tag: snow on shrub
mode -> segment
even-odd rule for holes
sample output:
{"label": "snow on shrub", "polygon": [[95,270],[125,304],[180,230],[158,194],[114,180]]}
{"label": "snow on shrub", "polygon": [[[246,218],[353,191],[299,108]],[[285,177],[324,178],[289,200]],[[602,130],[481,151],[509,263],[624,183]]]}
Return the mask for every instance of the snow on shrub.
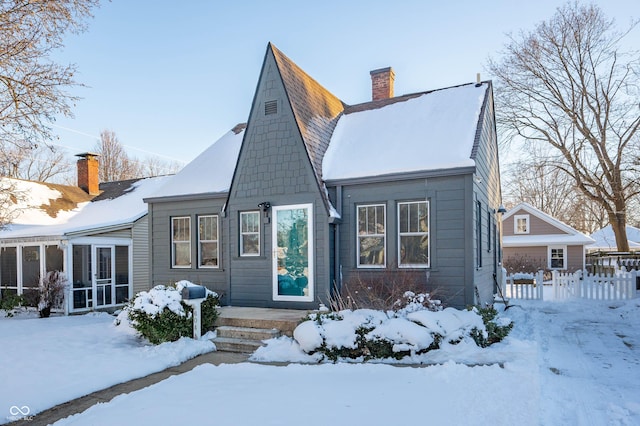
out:
{"label": "snow on shrub", "polygon": [[526,279],[526,280],[530,279],[534,279],[534,274],[532,273],[519,272],[517,273],[512,274],[512,279],[517,280]]}
{"label": "snow on shrub", "polygon": [[[154,344],[170,341],[175,341],[182,337],[191,337],[193,333],[193,321],[192,316],[193,308],[182,300],[182,288],[196,285],[183,279],[172,286],[157,285],[150,290],[138,293],[133,300],[129,302],[115,320],[115,324],[124,326],[126,324],[136,330],[139,335],[147,339]],[[206,297],[201,306],[201,330],[203,334],[212,329],[218,316],[217,309],[219,299],[218,294],[207,289]]]}
{"label": "snow on shrub", "polygon": [[496,319],[497,312],[492,308],[461,310],[450,308],[434,312],[421,304],[422,310],[417,310],[415,305],[405,311],[395,311],[384,312],[367,309],[353,310],[345,310],[335,313],[313,313],[294,330],[294,338],[306,354],[320,354],[324,357],[335,362],[340,359],[363,360],[391,358],[397,359],[420,354],[440,348],[442,344],[455,345],[466,342],[483,348],[503,339],[508,333],[513,325],[508,319]]}

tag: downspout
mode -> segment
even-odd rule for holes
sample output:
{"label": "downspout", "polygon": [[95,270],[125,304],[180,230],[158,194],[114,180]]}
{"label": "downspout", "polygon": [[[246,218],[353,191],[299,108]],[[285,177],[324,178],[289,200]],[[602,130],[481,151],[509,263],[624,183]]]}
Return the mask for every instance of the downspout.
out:
{"label": "downspout", "polygon": [[[340,260],[340,225],[341,221],[339,221],[335,224],[334,233],[334,274],[335,288],[338,293],[341,291],[342,283],[341,269]],[[338,185],[336,188],[336,209],[342,218],[342,185]]]}

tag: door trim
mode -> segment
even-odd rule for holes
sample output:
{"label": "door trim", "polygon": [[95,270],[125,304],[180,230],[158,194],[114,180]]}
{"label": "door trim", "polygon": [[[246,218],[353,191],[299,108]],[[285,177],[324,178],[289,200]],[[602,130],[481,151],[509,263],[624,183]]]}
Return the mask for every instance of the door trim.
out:
{"label": "door trim", "polygon": [[[314,250],[313,225],[314,219],[312,202],[305,204],[299,204],[276,206],[272,206],[273,223],[272,228],[272,297],[274,301],[303,301],[308,302],[314,300],[314,291],[315,287],[314,276],[314,262],[315,254]],[[278,215],[279,211],[294,210],[297,209],[307,209],[307,254],[308,258],[307,271],[308,289],[307,294],[302,296],[280,295],[278,291]]]}

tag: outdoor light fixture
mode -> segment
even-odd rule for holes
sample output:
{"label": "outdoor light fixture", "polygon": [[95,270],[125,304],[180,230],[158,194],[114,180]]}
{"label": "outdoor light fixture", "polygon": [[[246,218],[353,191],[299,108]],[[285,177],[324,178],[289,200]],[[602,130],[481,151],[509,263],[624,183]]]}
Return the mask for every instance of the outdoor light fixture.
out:
{"label": "outdoor light fixture", "polygon": [[497,211],[497,213],[502,214],[506,213],[507,211],[508,210],[504,207],[505,206],[501,204]]}
{"label": "outdoor light fixture", "polygon": [[271,206],[270,202],[262,202],[258,204],[258,208],[259,206],[262,210],[262,211],[266,213],[270,208]]}

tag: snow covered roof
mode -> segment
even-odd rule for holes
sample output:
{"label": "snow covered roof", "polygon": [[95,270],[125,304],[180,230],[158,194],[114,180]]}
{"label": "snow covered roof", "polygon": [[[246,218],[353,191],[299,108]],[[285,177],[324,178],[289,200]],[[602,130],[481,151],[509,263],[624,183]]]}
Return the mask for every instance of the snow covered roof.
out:
{"label": "snow covered roof", "polygon": [[[614,233],[611,225],[607,225],[607,226],[591,234],[591,238],[595,240],[595,242],[587,247],[590,250],[613,251],[617,251],[617,246]],[[626,228],[627,237],[630,249],[636,250],[640,250],[640,229],[627,225]]]}
{"label": "snow covered roof", "polygon": [[148,209],[143,199],[155,191],[171,177],[168,176],[126,181],[124,185],[120,182],[102,184],[103,187],[118,185],[119,188],[111,188],[91,201],[78,204],[72,209],[67,211],[60,211],[54,216],[47,215],[42,206],[61,194],[50,190],[48,184],[24,181],[17,181],[18,191],[29,191],[29,200],[17,206],[20,210],[18,216],[4,229],[0,231],[0,239],[6,239],[51,236],[61,236],[78,232],[84,232],[132,223],[139,219],[147,213]]}
{"label": "snow covered roof", "polygon": [[163,197],[170,197],[199,194],[227,192],[230,187],[245,132],[245,124],[240,124],[219,139],[176,174],[169,179],[157,190],[146,198],[153,199]]}
{"label": "snow covered roof", "polygon": [[517,213],[525,211],[543,221],[562,231],[562,233],[554,234],[523,234],[503,236],[503,247],[509,247],[532,246],[555,245],[588,245],[593,243],[593,239],[570,226],[558,220],[529,204],[525,202],[522,202],[505,213],[502,218],[503,222],[508,218]]}
{"label": "snow covered roof", "polygon": [[323,179],[328,180],[344,179],[400,173],[476,166],[471,156],[480,114],[489,83],[479,85],[471,84],[433,91],[415,96],[406,96],[404,101],[390,103],[380,108],[372,109],[351,108],[357,112],[348,113],[349,109],[338,121],[323,161]]}

